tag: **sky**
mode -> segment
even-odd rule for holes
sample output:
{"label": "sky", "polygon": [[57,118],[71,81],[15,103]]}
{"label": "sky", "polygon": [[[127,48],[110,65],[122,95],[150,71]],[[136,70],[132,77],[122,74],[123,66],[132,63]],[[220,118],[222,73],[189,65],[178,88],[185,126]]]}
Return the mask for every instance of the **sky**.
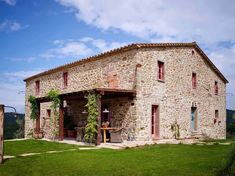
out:
{"label": "sky", "polygon": [[28,1],[24,0],[0,0],[0,92],[0,104],[15,106],[18,112],[24,112],[25,97],[25,84],[22,79],[48,69],[93,55],[102,52],[128,44],[136,42],[191,42],[196,41],[203,50],[229,81],[227,88],[227,108],[235,109],[235,0],[186,0],[146,0],[142,1],[130,0],[34,0]]}

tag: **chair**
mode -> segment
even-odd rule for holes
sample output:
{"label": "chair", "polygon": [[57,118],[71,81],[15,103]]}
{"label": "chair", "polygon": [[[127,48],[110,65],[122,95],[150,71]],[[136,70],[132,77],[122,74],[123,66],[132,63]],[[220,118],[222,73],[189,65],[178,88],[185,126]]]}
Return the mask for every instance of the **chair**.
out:
{"label": "chair", "polygon": [[121,133],[123,128],[121,128],[116,130],[110,131],[110,142],[113,143],[121,143],[122,141]]}

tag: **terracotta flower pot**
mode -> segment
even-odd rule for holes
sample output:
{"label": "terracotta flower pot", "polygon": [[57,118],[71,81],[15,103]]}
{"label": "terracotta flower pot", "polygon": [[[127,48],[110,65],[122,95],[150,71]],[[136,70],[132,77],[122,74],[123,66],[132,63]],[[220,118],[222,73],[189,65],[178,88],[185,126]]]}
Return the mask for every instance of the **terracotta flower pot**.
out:
{"label": "terracotta flower pot", "polygon": [[76,134],[77,134],[75,130],[68,130],[67,133],[68,137],[72,138],[76,138]]}

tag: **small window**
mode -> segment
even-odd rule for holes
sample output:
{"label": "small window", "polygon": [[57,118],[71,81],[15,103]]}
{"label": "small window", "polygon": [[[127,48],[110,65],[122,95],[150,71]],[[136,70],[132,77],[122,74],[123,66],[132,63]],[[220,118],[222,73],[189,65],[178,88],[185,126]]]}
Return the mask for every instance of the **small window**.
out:
{"label": "small window", "polygon": [[63,84],[64,88],[67,88],[68,84],[68,72],[64,72],[63,75]]}
{"label": "small window", "polygon": [[35,84],[36,90],[35,91],[37,96],[40,92],[40,81],[39,80],[35,82]]}
{"label": "small window", "polygon": [[219,111],[217,110],[215,110],[215,118],[218,119],[219,117]]}
{"label": "small window", "polygon": [[47,117],[51,117],[51,110],[49,109],[47,109]]}
{"label": "small window", "polygon": [[214,91],[215,95],[218,95],[218,90],[219,92],[218,88],[219,90],[218,83],[216,80],[214,86]]}
{"label": "small window", "polygon": [[197,85],[197,80],[196,73],[192,73],[192,88],[195,89],[196,89]]}
{"label": "small window", "polygon": [[158,61],[158,80],[164,81],[164,62]]}

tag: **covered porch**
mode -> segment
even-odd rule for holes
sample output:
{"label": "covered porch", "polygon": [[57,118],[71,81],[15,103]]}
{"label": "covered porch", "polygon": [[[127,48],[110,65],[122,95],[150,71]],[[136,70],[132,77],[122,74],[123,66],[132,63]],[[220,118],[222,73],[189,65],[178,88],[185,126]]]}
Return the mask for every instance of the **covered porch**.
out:
{"label": "covered porch", "polygon": [[[85,128],[87,123],[87,119],[88,113],[85,107],[87,101],[84,96],[90,91],[92,91],[99,95],[97,102],[98,111],[97,122],[97,134],[95,140],[95,144],[99,146],[101,142],[107,143],[106,142],[120,143],[123,140],[133,140],[134,132],[134,120],[130,121],[133,117],[135,120],[135,104],[133,100],[136,95],[136,90],[117,89],[101,88],[61,94],[59,95],[61,102],[59,110],[60,117],[59,118],[59,140],[72,140],[80,142],[84,142]],[[49,101],[46,97],[37,98],[38,105],[40,110],[40,104]],[[36,121],[36,128],[43,131],[43,129],[40,129],[40,117]]]}

